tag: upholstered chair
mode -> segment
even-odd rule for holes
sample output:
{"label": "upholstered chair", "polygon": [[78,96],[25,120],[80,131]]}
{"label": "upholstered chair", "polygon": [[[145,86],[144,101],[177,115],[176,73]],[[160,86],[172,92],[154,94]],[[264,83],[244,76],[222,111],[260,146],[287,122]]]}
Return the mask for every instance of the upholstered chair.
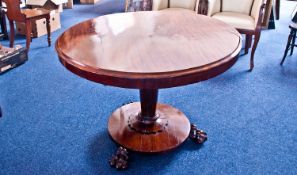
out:
{"label": "upholstered chair", "polygon": [[196,10],[197,2],[199,2],[199,0],[153,0],[152,9],[152,10],[156,11],[157,10],[161,10],[169,8],[180,8],[187,9],[195,11]]}
{"label": "upholstered chair", "polygon": [[254,55],[260,38],[261,32],[261,24],[263,15],[264,5],[264,0],[208,0],[208,11],[207,15],[222,21],[231,25],[237,29],[241,33],[246,35],[245,53],[246,55],[251,47],[253,37],[254,35],[254,40],[251,53],[250,62],[250,71],[252,71],[254,64]]}

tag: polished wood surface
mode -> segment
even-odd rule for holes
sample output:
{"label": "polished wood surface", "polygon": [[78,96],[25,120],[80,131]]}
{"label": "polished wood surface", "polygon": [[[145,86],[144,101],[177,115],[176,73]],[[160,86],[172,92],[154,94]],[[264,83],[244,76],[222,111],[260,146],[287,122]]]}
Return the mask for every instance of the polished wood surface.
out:
{"label": "polished wood surface", "polygon": [[154,88],[154,89],[178,86],[197,82],[208,79],[225,71],[234,64],[241,47],[241,36],[234,28],[218,20],[208,17],[196,14],[189,10],[163,10],[165,11],[142,12],[108,15],[89,20],[73,27],[68,30],[59,37],[56,43],[56,47],[60,60],[68,69],[77,74],[90,80],[104,84],[128,88]]}
{"label": "polished wood surface", "polygon": [[120,108],[115,111],[111,116],[109,120],[108,127],[109,132],[114,141],[128,149],[139,152],[149,153],[153,153],[162,152],[174,149],[185,141],[189,135],[190,131],[190,123],[186,116],[179,110],[168,105],[162,104],[157,105],[156,115],[158,118],[154,125],[142,125],[137,118],[139,111],[140,107],[140,103],[131,103]]}
{"label": "polished wood surface", "polygon": [[7,7],[7,16],[9,21],[10,27],[10,47],[13,47],[14,43],[15,30],[14,26],[14,22],[21,22],[25,23],[26,29],[26,47],[28,52],[29,50],[31,41],[32,41],[31,35],[32,31],[32,21],[38,20],[43,18],[46,19],[46,25],[48,36],[48,45],[51,46],[51,42],[50,23],[50,11],[45,9],[22,9],[21,11],[20,5],[21,1],[19,0],[3,0]]}
{"label": "polished wood surface", "polygon": [[141,107],[141,111],[140,116],[142,120],[139,121],[145,124],[149,124],[153,123],[158,119],[156,116],[156,108],[158,97],[158,90],[156,89],[140,89],[140,95]]}

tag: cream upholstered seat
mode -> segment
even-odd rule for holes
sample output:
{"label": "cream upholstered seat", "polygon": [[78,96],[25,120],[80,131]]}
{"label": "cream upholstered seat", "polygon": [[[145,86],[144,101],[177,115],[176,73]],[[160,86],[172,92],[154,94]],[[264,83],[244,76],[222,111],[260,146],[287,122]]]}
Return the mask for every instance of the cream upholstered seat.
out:
{"label": "cream upholstered seat", "polygon": [[237,29],[241,33],[246,35],[246,39],[245,52],[247,54],[252,43],[253,36],[255,36],[251,54],[250,63],[250,70],[252,70],[254,66],[254,54],[258,44],[260,38],[261,32],[261,25],[264,7],[264,0],[208,0],[209,3],[207,15],[220,20],[231,25]]}
{"label": "cream upholstered seat", "polygon": [[[208,0],[209,2],[209,7],[208,16],[210,16],[221,20],[234,26],[235,28],[240,29],[255,30],[256,26],[257,28],[257,23],[260,17],[261,7],[263,4],[263,0],[212,0]],[[251,25],[251,20],[253,21],[254,25]],[[246,26],[249,22],[250,25]]]}
{"label": "cream upholstered seat", "polygon": [[243,14],[235,12],[220,12],[222,13],[217,13],[212,16],[214,18],[224,21],[229,22],[227,23],[238,29],[243,29],[254,30],[256,25],[254,18],[250,16]]}

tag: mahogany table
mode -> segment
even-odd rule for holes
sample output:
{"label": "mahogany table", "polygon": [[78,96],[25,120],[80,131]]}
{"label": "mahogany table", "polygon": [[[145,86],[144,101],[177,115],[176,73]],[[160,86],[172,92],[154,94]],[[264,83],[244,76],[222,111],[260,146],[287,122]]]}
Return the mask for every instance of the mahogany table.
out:
{"label": "mahogany table", "polygon": [[201,144],[206,139],[206,133],[191,125],[186,116],[179,110],[169,105],[157,103],[158,89],[187,85],[212,78],[222,73],[231,67],[236,61],[242,45],[240,34],[232,27],[220,21],[206,16],[198,15],[191,11],[178,9],[158,11],[124,13],[108,15],[89,20],[76,25],[64,32],[58,39],[56,43],[56,49],[61,63],[72,72],[86,79],[103,84],[125,88],[134,88],[140,90],[140,102],[130,103],[119,108],[111,114],[108,124],[108,130],[112,139],[124,148],[120,148],[110,163],[118,168],[125,168],[127,156],[125,151],[129,150],[146,153],[156,153],[171,150],[183,143],[189,136]]}

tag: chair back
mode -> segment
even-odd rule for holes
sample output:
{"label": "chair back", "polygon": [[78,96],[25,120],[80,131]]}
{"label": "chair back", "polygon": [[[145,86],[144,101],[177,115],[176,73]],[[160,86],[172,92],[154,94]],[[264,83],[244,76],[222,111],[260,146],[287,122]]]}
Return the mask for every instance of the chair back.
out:
{"label": "chair back", "polygon": [[4,0],[2,1],[6,4],[7,8],[7,16],[9,20],[18,21],[20,22],[25,21],[26,17],[26,15],[21,13],[21,11],[20,7],[21,1],[19,0]]}
{"label": "chair back", "polygon": [[155,11],[161,10],[165,9],[169,7],[169,3],[167,2],[170,0],[153,0],[152,3],[152,10]]}
{"label": "chair back", "polygon": [[254,0],[253,6],[251,12],[251,16],[254,17],[255,21],[256,21],[260,24],[256,24],[256,25],[261,26],[261,25],[263,18],[264,8],[265,4],[265,0]]}
{"label": "chair back", "polygon": [[153,0],[153,10],[162,10],[168,8],[182,8],[191,10],[195,10],[197,1],[200,1],[198,0]]}
{"label": "chair back", "polygon": [[251,15],[251,11],[252,11],[253,4],[255,0],[221,0],[221,11],[226,12],[235,12],[242,13],[246,14]]}
{"label": "chair back", "polygon": [[197,0],[169,0],[169,7],[172,8],[182,8],[191,10],[195,10]]}

